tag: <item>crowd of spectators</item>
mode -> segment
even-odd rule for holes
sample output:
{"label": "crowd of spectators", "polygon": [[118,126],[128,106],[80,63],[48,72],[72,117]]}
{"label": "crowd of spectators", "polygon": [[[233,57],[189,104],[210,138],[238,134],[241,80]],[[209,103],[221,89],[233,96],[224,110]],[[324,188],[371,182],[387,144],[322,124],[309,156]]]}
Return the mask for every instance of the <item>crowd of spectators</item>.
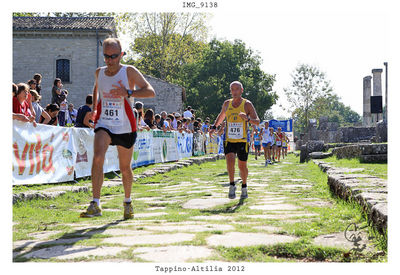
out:
{"label": "crowd of spectators", "polygon": [[[205,134],[209,133],[210,129],[210,119],[207,117],[204,122],[201,118],[197,118],[194,110],[189,105],[185,110],[182,115],[177,112],[168,113],[165,111],[160,112],[160,114],[155,114],[152,109],[146,109],[143,103],[138,100],[135,104],[135,113],[137,121],[137,127],[140,131],[152,129],[157,129],[161,130],[165,132],[170,131],[177,131],[181,133],[185,132],[188,133],[196,133]],[[146,110],[144,114],[143,116],[143,110]],[[219,131],[216,133],[220,135]],[[221,126],[217,129],[220,130]]]}
{"label": "crowd of spectators", "polygon": [[[68,91],[64,89],[62,81],[58,78],[54,79],[52,90],[51,103],[44,107],[40,105],[42,88],[41,86],[42,76],[36,73],[32,78],[25,83],[13,84],[13,119],[31,123],[35,126],[38,123],[56,126],[71,126],[85,128],[94,128],[93,117],[94,113],[92,109],[93,101],[93,97],[91,94],[87,95],[85,105],[80,106],[77,111],[73,104],[68,102]],[[138,131],[154,129],[158,129],[165,132],[170,131],[207,134],[210,129],[210,119],[207,117],[204,121],[200,118],[196,117],[195,111],[189,105],[182,114],[177,112],[167,113],[165,110],[156,115],[153,109],[146,109],[142,102],[136,101],[134,107]]]}
{"label": "crowd of spectators", "polygon": [[37,73],[32,78],[25,83],[13,84],[13,119],[31,123],[35,126],[39,123],[56,126],[75,126],[78,113],[73,104],[67,101],[68,93],[67,89],[63,89],[63,85],[61,79],[57,78],[54,81],[52,89],[52,94],[51,103],[44,107],[40,104],[42,96],[41,97],[42,86],[41,88],[42,76]]}

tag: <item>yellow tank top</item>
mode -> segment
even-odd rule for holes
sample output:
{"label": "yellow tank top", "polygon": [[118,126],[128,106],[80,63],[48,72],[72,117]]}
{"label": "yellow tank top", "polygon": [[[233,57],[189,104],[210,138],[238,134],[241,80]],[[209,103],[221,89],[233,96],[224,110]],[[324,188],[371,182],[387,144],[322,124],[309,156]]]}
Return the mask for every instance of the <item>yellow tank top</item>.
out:
{"label": "yellow tank top", "polygon": [[240,105],[236,108],[235,109],[232,105],[232,98],[229,102],[227,111],[226,112],[227,127],[226,130],[226,141],[229,142],[233,143],[240,142],[247,142],[247,122],[238,116],[241,111],[245,113],[245,109],[244,107],[247,99],[243,99]]}

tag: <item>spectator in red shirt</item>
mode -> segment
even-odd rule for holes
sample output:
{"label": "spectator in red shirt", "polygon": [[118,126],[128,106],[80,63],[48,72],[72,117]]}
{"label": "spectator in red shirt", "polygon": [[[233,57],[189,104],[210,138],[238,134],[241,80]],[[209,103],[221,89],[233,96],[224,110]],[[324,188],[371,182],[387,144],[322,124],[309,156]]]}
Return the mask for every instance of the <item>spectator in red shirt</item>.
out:
{"label": "spectator in red shirt", "polygon": [[13,98],[13,119],[14,119],[26,122],[32,122],[35,127],[36,127],[35,116],[35,112],[32,105],[31,99],[31,95],[29,91],[29,86],[24,83],[20,83],[17,85],[17,89]]}

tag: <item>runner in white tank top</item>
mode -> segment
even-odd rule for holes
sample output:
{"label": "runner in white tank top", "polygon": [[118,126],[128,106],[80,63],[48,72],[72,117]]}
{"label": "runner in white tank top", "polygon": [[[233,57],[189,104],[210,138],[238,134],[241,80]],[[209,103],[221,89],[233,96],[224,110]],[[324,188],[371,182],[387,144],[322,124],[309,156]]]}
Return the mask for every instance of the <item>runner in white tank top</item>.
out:
{"label": "runner in white tank top", "polygon": [[115,38],[108,38],[103,41],[103,49],[104,59],[106,66],[97,69],[95,75],[95,84],[93,90],[93,110],[97,111],[95,122],[94,149],[92,165],[92,187],[93,199],[86,211],[81,213],[79,217],[88,217],[101,216],[100,199],[101,189],[104,177],[103,168],[105,157],[107,150],[110,145],[116,145],[117,147],[119,162],[119,168],[121,173],[125,196],[123,204],[124,210],[123,219],[128,219],[133,218],[133,208],[131,202],[131,192],[133,177],[131,164],[135,140],[136,140],[136,122],[133,111],[133,96],[140,98],[145,98],[154,97],[155,93],[153,88],[135,67],[122,65],[120,62],[124,54],[119,40]]}
{"label": "runner in white tank top", "polygon": [[108,129],[114,134],[119,134],[128,133],[136,131],[136,127],[133,113],[134,97],[121,97],[109,92],[114,89],[113,85],[117,85],[121,84],[125,87],[129,87],[127,72],[127,66],[123,65],[115,76],[107,76],[104,72],[106,68],[101,66],[98,77],[98,89],[99,97],[98,108],[97,110],[99,118],[96,122],[95,130],[100,127]]}

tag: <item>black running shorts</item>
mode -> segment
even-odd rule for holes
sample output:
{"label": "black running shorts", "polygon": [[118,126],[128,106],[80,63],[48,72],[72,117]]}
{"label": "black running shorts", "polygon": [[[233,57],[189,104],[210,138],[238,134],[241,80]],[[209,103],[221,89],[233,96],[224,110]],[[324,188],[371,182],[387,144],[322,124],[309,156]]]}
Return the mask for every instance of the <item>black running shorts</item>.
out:
{"label": "black running shorts", "polygon": [[247,161],[248,157],[249,146],[248,145],[246,142],[239,142],[235,143],[227,142],[226,145],[224,141],[224,154],[233,153],[237,154],[238,159],[242,161]]}
{"label": "black running shorts", "polygon": [[94,131],[95,133],[100,130],[107,132],[111,139],[111,141],[110,145],[117,145],[122,146],[128,149],[129,149],[133,146],[135,142],[137,137],[137,133],[135,132],[120,134],[115,134],[111,133],[108,129],[101,127],[94,129]]}

